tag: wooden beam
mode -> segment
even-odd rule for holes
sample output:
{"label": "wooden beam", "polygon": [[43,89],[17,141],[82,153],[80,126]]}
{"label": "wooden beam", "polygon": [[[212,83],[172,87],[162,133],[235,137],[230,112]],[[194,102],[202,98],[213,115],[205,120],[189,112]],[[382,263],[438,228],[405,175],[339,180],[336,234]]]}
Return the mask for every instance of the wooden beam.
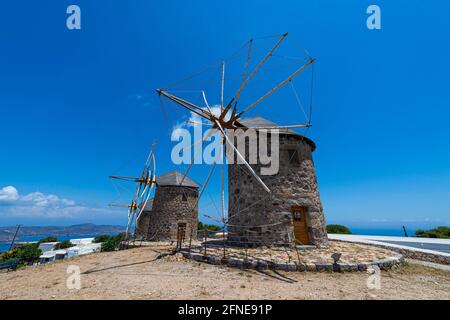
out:
{"label": "wooden beam", "polygon": [[294,78],[300,73],[305,70],[308,66],[312,65],[316,60],[317,59],[310,59],[309,61],[297,70],[285,80],[272,89],[267,93],[252,104],[233,118],[232,120],[236,120],[244,114],[252,109],[264,100],[269,97],[289,82]]}
{"label": "wooden beam", "polygon": [[186,100],[182,99],[160,89],[156,89],[157,93],[164,96],[169,99],[173,101],[192,112],[208,120],[211,120],[211,114],[210,114],[203,109],[191,103]]}
{"label": "wooden beam", "polygon": [[242,91],[248,83],[256,74],[275,51],[280,45],[286,37],[287,37],[288,33],[286,33],[282,35],[280,39],[276,44],[266,55],[263,59],[249,76],[241,85],[239,89],[235,95],[235,97],[239,97]]}

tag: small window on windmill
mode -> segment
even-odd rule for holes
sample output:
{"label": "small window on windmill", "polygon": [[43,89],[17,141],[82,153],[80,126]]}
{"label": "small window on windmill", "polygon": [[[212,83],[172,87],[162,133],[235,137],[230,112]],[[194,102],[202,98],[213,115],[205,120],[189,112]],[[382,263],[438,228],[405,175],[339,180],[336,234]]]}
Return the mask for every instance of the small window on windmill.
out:
{"label": "small window on windmill", "polygon": [[289,163],[293,164],[294,165],[300,165],[300,158],[297,150],[293,149],[288,149]]}
{"label": "small window on windmill", "polygon": [[182,201],[187,201],[187,197],[185,193],[183,193],[182,196]]}

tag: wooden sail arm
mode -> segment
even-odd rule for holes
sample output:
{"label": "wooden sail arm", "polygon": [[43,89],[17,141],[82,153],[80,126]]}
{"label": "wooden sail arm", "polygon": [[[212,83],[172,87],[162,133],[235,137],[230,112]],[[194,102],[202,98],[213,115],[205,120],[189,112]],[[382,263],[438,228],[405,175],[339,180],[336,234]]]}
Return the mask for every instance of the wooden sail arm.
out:
{"label": "wooden sail arm", "polygon": [[299,74],[303,71],[309,66],[313,64],[316,60],[317,59],[311,58],[309,61],[297,70],[295,72],[282,82],[272,89],[270,91],[260,98],[255,102],[249,106],[244,110],[238,114],[234,116],[231,120],[234,121],[239,118],[244,114],[252,109],[264,100],[269,97],[281,88],[288,83]]}
{"label": "wooden sail arm", "polygon": [[206,95],[204,90],[202,90],[202,96],[203,98],[208,111],[210,114],[214,114],[213,113],[206,98]]}
{"label": "wooden sail arm", "polygon": [[[253,43],[253,39],[250,39],[248,48],[246,61],[242,76],[241,84],[239,88],[240,89],[244,83],[246,78],[248,68],[251,55],[251,52]],[[237,102],[238,100],[239,102],[241,91],[240,93],[241,89],[235,97]]]}
{"label": "wooden sail arm", "polygon": [[250,80],[253,78],[265,63],[280,45],[286,37],[287,37],[288,33],[286,33],[282,35],[280,39],[276,44],[266,55],[263,59],[257,66],[244,82],[241,85],[239,89],[235,95],[235,98],[240,96],[241,93]]}
{"label": "wooden sail arm", "polygon": [[135,204],[109,204],[110,207],[118,207],[133,208],[137,208],[137,205]]}
{"label": "wooden sail arm", "polygon": [[308,123],[308,124],[295,125],[279,126],[275,126],[257,127],[252,127],[249,129],[262,130],[266,130],[285,129],[292,129],[307,128],[312,127],[312,125]]}
{"label": "wooden sail arm", "polygon": [[146,178],[142,177],[136,178],[136,177],[118,176],[111,176],[108,178],[112,179],[125,181],[132,182],[140,183],[144,183],[148,184],[154,182],[152,178]]}
{"label": "wooden sail arm", "polygon": [[234,96],[231,101],[228,104],[222,111],[221,116],[220,114],[219,120],[223,120],[230,109],[232,105],[235,100]]}
{"label": "wooden sail arm", "polygon": [[214,171],[216,164],[216,162],[214,162],[212,167],[209,173],[201,191],[198,197],[197,198],[196,202],[194,207],[197,207],[198,204],[202,195],[206,188]]}
{"label": "wooden sail arm", "polygon": [[164,96],[170,100],[171,100],[192,112],[208,120],[211,120],[211,116],[208,112],[201,108],[185,100],[175,96],[161,89],[156,89],[157,93]]}
{"label": "wooden sail arm", "polygon": [[125,176],[109,176],[110,179],[119,180],[127,181],[132,182],[139,182],[139,180],[140,178]]}
{"label": "wooden sail arm", "polygon": [[213,125],[209,123],[201,122],[194,121],[188,120],[187,123],[194,125],[205,126],[212,127]]}
{"label": "wooden sail arm", "polygon": [[233,143],[226,134],[219,121],[215,120],[216,123],[219,129],[226,140],[227,143],[233,148],[237,155],[246,166],[250,172],[263,188],[269,193],[271,193],[271,191],[256,173],[250,165],[245,159]]}

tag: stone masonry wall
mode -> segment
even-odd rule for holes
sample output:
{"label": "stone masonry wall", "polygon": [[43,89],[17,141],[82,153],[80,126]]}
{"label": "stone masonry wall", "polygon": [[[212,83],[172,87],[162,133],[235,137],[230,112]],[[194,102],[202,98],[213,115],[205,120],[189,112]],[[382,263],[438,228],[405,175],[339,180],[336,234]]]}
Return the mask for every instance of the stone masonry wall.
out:
{"label": "stone masonry wall", "polygon": [[[280,146],[280,166],[278,174],[270,176],[264,176],[260,174],[260,164],[251,166],[273,193],[268,194],[249,172],[244,165],[232,164],[228,165],[229,201],[229,242],[236,244],[246,242],[254,245],[279,244],[293,243],[293,233],[292,206],[303,206],[307,208],[307,221],[311,243],[320,246],[326,246],[328,242],[325,222],[312,155],[314,144],[300,136],[279,134]],[[298,158],[292,155],[292,151],[296,151]],[[245,152],[248,160],[248,145]]]}
{"label": "stone masonry wall", "polygon": [[152,213],[152,211],[143,211],[140,216],[136,223],[136,229],[135,234],[136,232],[136,239],[140,240],[144,240],[147,238],[147,234],[150,220],[150,217]]}
{"label": "stone masonry wall", "polygon": [[[198,189],[176,186],[158,186],[155,193],[152,211],[147,216],[147,230],[145,240],[150,241],[177,240],[178,223],[186,223],[186,240],[190,237],[192,231],[192,237],[194,240],[197,236],[198,216],[198,207],[196,203],[198,196]],[[183,200],[183,195],[186,195],[186,201]]]}

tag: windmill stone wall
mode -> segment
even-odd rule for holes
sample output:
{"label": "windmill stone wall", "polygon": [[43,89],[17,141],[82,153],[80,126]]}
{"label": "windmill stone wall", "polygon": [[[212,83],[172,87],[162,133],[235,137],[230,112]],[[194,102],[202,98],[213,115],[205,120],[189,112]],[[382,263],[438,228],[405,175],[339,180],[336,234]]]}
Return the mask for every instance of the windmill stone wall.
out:
{"label": "windmill stone wall", "polygon": [[193,240],[197,238],[198,216],[198,185],[187,177],[181,186],[180,184],[182,177],[181,173],[173,171],[168,174],[157,178],[156,182],[157,186],[151,209],[143,211],[137,225],[137,237],[143,240],[150,241],[172,241],[177,240],[178,223],[186,223],[186,229],[185,238],[188,239],[192,236]]}
{"label": "windmill stone wall", "polygon": [[[293,132],[279,133],[279,148],[280,163],[279,172],[274,175],[260,175],[261,164],[250,165],[272,192],[268,194],[249,172],[243,164],[228,164],[229,219],[228,226],[229,231],[228,240],[231,244],[263,245],[294,244],[292,206],[304,206],[307,211],[307,225],[311,244],[319,246],[327,246],[328,241],[324,216],[312,154],[315,148],[313,141]],[[246,145],[246,157],[248,160],[248,139]],[[276,124],[270,123],[271,127]]]}

